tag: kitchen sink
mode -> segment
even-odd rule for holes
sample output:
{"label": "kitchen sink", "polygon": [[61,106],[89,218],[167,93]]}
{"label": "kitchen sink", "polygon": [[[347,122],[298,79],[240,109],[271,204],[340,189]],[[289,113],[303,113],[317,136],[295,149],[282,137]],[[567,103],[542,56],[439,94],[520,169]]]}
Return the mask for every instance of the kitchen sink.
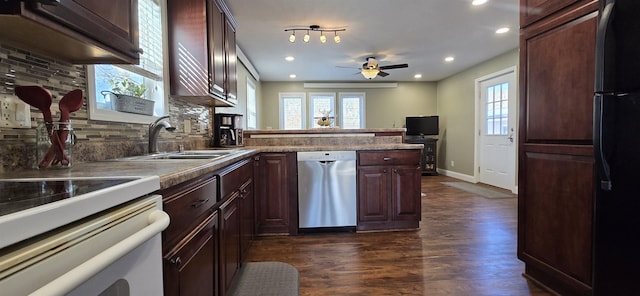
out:
{"label": "kitchen sink", "polygon": [[128,157],[113,159],[113,161],[142,161],[165,160],[202,160],[204,159],[213,160],[225,157],[233,154],[239,152],[238,150],[226,150],[188,150],[180,152],[167,152]]}

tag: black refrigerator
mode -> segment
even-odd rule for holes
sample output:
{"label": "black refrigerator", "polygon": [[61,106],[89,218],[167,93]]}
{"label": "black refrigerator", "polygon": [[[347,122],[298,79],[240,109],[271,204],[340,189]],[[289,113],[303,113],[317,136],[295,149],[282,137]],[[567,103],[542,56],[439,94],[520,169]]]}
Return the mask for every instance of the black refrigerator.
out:
{"label": "black refrigerator", "polygon": [[640,0],[600,0],[599,17],[596,44],[596,67],[594,109],[594,149],[596,168],[596,189],[594,209],[593,276],[593,287],[594,295],[640,295]]}

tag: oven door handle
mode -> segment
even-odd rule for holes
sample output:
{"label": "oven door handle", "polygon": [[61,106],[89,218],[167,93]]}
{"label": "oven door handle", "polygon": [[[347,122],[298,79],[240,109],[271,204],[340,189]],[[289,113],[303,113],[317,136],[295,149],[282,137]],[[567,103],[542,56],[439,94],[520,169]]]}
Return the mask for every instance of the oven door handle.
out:
{"label": "oven door handle", "polygon": [[157,210],[150,213],[148,217],[149,225],[107,249],[101,253],[93,257],[66,273],[30,294],[32,296],[61,295],[66,294],[122,257],[151,238],[160,233],[169,225],[170,219],[167,213],[161,210]]}

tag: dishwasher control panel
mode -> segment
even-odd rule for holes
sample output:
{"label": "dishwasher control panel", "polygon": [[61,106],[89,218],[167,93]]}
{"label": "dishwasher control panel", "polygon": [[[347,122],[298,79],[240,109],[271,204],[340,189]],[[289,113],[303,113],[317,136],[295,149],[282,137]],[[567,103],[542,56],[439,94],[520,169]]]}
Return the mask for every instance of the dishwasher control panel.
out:
{"label": "dishwasher control panel", "polygon": [[349,160],[356,160],[356,151],[310,151],[308,152],[298,152],[297,155],[298,161],[328,161]]}

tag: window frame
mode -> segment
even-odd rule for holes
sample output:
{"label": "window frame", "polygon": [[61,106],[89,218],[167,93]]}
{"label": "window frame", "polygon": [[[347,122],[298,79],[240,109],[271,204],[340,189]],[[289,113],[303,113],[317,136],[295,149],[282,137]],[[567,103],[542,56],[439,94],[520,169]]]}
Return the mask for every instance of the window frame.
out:
{"label": "window frame", "polygon": [[[166,1],[158,0],[150,0],[155,2],[160,6],[161,12],[162,34],[163,39],[162,42],[163,63],[162,78],[161,82],[163,90],[164,108],[163,113],[157,116],[153,115],[147,115],[121,112],[113,110],[101,109],[97,106],[95,74],[95,65],[86,65],[87,79],[87,87],[86,96],[88,103],[88,117],[92,120],[98,120],[128,123],[141,123],[146,124],[153,121],[162,116],[169,113],[169,96],[170,92],[168,80],[169,75],[168,62],[168,33],[167,10]],[[142,74],[142,69],[131,71],[136,65],[113,65],[115,66],[138,74]],[[148,77],[155,76],[149,72],[149,75],[142,75]]]}
{"label": "window frame", "polygon": [[332,109],[330,111],[330,118],[334,118],[331,122],[331,127],[335,127],[338,113],[336,109],[337,109],[336,102],[336,92],[309,92],[309,104],[308,109],[309,107],[308,113],[309,115],[307,119],[308,121],[308,126],[312,128],[320,128],[317,122],[318,117],[315,117],[314,102],[315,99],[314,96],[319,97],[326,97],[324,96],[332,97],[331,102]]}
{"label": "window frame", "polygon": [[[247,119],[246,117],[247,125],[247,130],[254,130],[258,128],[258,121],[257,114],[258,116],[257,107],[257,96],[256,98],[257,91],[255,83],[251,79],[247,78],[246,80],[247,88],[247,102],[246,107]],[[252,89],[253,94],[252,99],[250,99],[250,89]],[[254,118],[254,122],[251,122],[250,118]]]}
{"label": "window frame", "polygon": [[306,125],[308,121],[306,120],[307,116],[307,109],[306,105],[307,101],[305,92],[280,92],[278,96],[279,96],[279,128],[283,130],[297,130],[295,129],[289,129],[285,128],[284,108],[284,100],[288,98],[296,98],[300,100],[301,104],[301,125],[300,129],[307,129]]}
{"label": "window frame", "polygon": [[343,108],[344,101],[345,97],[350,97],[355,96],[359,97],[360,107],[360,129],[366,128],[366,92],[338,92],[338,108],[340,112],[339,120],[341,128],[345,128],[344,119],[345,121],[345,108]]}

